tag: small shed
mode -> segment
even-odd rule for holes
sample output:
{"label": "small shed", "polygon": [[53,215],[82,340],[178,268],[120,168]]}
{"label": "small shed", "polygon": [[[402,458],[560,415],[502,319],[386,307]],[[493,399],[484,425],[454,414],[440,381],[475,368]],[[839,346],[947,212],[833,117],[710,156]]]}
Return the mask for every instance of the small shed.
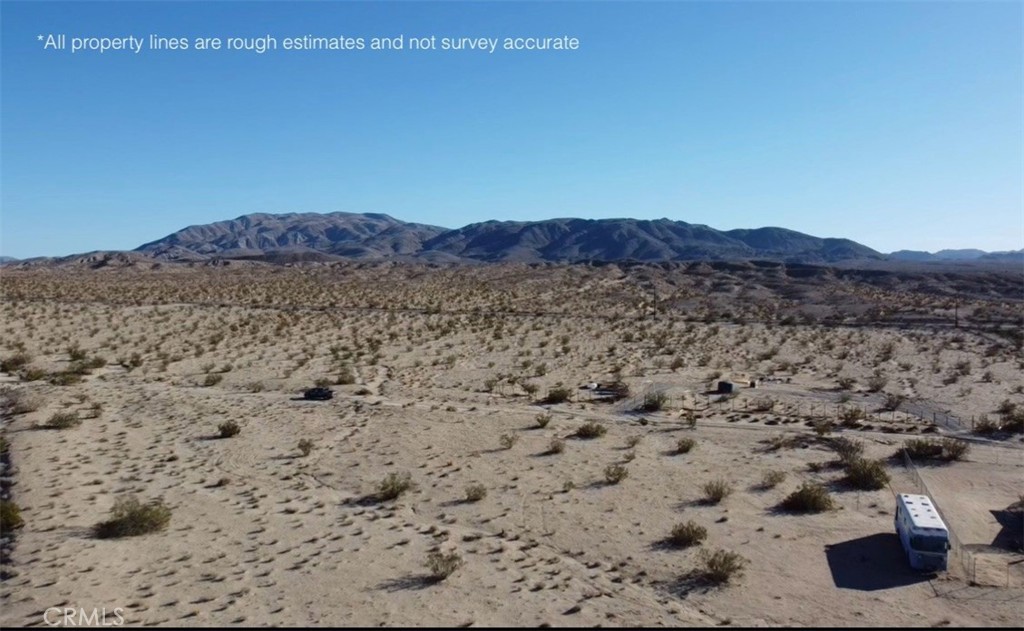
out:
{"label": "small shed", "polygon": [[719,394],[729,394],[733,393],[734,389],[734,384],[730,381],[719,381],[717,384],[717,388],[716,392]]}

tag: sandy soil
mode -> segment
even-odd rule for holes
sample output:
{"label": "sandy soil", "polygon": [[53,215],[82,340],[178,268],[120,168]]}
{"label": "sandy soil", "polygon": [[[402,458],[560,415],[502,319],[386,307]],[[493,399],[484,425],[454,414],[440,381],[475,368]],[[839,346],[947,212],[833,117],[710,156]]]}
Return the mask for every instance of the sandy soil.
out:
{"label": "sandy soil", "polygon": [[[985,559],[969,575],[956,562],[941,576],[918,575],[907,568],[892,527],[893,491],[916,491],[914,479],[890,457],[908,438],[951,434],[973,441],[966,461],[920,468],[922,477],[963,544],[990,544],[1002,530],[993,514],[1019,498],[1024,480],[1024,455],[1019,437],[938,430],[907,412],[879,412],[880,396],[895,392],[963,417],[990,415],[1004,399],[1023,403],[1021,367],[1011,346],[993,352],[1000,338],[965,331],[690,321],[647,310],[644,294],[622,301],[623,278],[604,268],[525,272],[496,266],[489,281],[462,282],[448,270],[409,272],[390,292],[373,290],[375,270],[353,271],[348,293],[328,294],[349,305],[294,309],[320,298],[303,289],[326,282],[304,270],[194,272],[191,289],[180,289],[182,273],[134,273],[5,277],[2,358],[24,351],[32,367],[49,376],[70,369],[72,350],[107,361],[68,386],[6,374],[0,388],[34,402],[34,410],[5,413],[4,431],[14,469],[10,491],[26,522],[14,538],[1,588],[3,625],[39,625],[47,607],[123,607],[128,625],[490,625],[1019,626],[1024,619],[1024,581],[999,579],[1013,553]],[[173,511],[167,530],[137,537],[97,540],[91,531],[121,496],[163,500]],[[843,484],[829,440],[840,435],[860,440],[870,458],[884,458],[892,482],[880,491],[856,491]],[[779,510],[780,500],[808,480],[830,487],[838,508],[821,514],[797,515]],[[700,581],[701,551],[719,549],[741,554],[746,567],[724,586]],[[861,425],[818,437],[809,425],[857,404],[868,411]],[[593,401],[579,385],[616,378],[630,385],[631,398],[612,404]],[[704,543],[684,550],[665,545],[672,527],[689,519],[708,530]],[[456,551],[464,563],[444,581],[431,580],[424,562],[432,551]],[[721,403],[704,393],[719,378],[769,378]],[[409,472],[415,488],[389,502],[375,496],[386,474]],[[345,375],[330,402],[301,401],[301,389]],[[733,492],[718,505],[703,502],[705,483],[726,480]],[[74,412],[82,423],[62,431],[41,427],[62,410]],[[572,391],[569,402],[540,406],[536,402],[561,385]],[[663,410],[636,412],[644,394],[665,393]],[[531,290],[541,312],[562,303],[567,315],[521,312]],[[591,420],[608,430],[590,441],[573,435]],[[606,482],[605,469],[618,463],[629,473],[618,485]],[[886,376],[882,393],[868,393],[864,384],[876,373]],[[238,436],[217,439],[219,423],[238,423]],[[774,489],[760,485],[769,470],[787,474]],[[465,501],[467,485],[487,489],[480,502]],[[802,443],[773,449],[768,440],[800,438]],[[971,368],[953,384],[944,383],[966,360]],[[675,453],[682,437],[695,439],[692,452]],[[468,312],[432,312],[433,300]],[[312,440],[312,452],[301,456],[298,440]],[[548,453],[555,439],[565,440],[563,453]],[[835,385],[843,375],[855,380],[847,391]],[[540,428],[536,418],[547,410],[552,421]]]}

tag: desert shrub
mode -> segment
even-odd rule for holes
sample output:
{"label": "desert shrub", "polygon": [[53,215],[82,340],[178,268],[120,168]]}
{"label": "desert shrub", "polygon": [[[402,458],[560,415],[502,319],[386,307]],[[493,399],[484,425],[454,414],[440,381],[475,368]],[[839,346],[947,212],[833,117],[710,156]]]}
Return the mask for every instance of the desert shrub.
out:
{"label": "desert shrub", "polygon": [[557,387],[548,391],[545,403],[552,404],[556,404],[563,403],[569,400],[571,396],[571,392],[567,388],[561,387]]}
{"label": "desert shrub", "polygon": [[629,436],[626,441],[626,447],[631,449],[636,447],[642,440],[642,436]]}
{"label": "desert shrub", "polygon": [[312,451],[315,445],[314,441],[310,439],[301,439],[298,443],[298,449],[303,457],[308,456]]}
{"label": "desert shrub", "polygon": [[223,379],[223,374],[207,374],[203,381],[203,387],[211,387],[216,385],[220,383]]}
{"label": "desert shrub", "polygon": [[855,384],[855,380],[850,377],[841,377],[837,379],[838,388],[842,390],[850,390]]}
{"label": "desert shrub", "polygon": [[854,425],[859,421],[865,418],[865,413],[861,408],[855,407],[843,407],[838,414],[842,425],[848,427]]}
{"label": "desert shrub", "polygon": [[728,583],[733,579],[740,577],[747,562],[739,553],[723,550],[717,550],[713,552],[703,550],[700,559],[703,567],[700,572],[701,577],[705,580],[716,585]]}
{"label": "desert shrub", "polygon": [[683,419],[688,429],[695,429],[697,425],[697,416],[694,410],[687,410],[684,414]]}
{"label": "desert shrub", "polygon": [[833,509],[835,504],[827,488],[819,483],[805,482],[800,488],[789,495],[782,501],[781,506],[786,511],[802,513],[817,513]]}
{"label": "desert shrub", "polygon": [[706,483],[702,488],[704,495],[704,502],[710,504],[718,504],[732,492],[732,486],[727,480],[718,479]]}
{"label": "desert shrub", "polygon": [[1017,408],[1017,404],[1013,402],[1008,399],[1004,399],[999,405],[996,410],[997,413],[1003,416],[1006,416],[1015,412]]}
{"label": "desert shrub", "polygon": [[839,437],[831,440],[830,445],[839,457],[840,461],[844,464],[861,458],[864,451],[864,445],[862,442],[844,437]]}
{"label": "desert shrub", "polygon": [[854,488],[862,490],[876,490],[884,488],[888,483],[890,479],[883,462],[879,460],[872,460],[857,458],[847,462],[845,468],[846,474],[843,482]]}
{"label": "desert shrub", "polygon": [[1003,422],[1002,429],[1009,432],[1016,433],[1024,433],[1024,410],[1020,409],[1017,409],[1012,412],[1003,416]]}
{"label": "desert shrub", "polygon": [[241,429],[237,422],[233,421],[228,421],[218,425],[218,436],[223,439],[229,438],[237,435],[240,433]]}
{"label": "desert shrub", "polygon": [[319,378],[314,382],[314,386],[318,388],[326,388],[333,384],[331,378]]}
{"label": "desert shrub", "polygon": [[942,452],[942,444],[936,439],[911,439],[904,442],[901,451],[905,451],[910,458],[914,460],[937,459],[941,458]]}
{"label": "desert shrub", "polygon": [[2,399],[0,405],[6,412],[12,415],[22,414],[35,411],[41,407],[42,403],[41,399],[23,390],[4,390],[0,396]]}
{"label": "desert shrub", "polygon": [[565,441],[562,439],[556,437],[551,440],[548,447],[546,453],[550,455],[559,454],[563,453],[565,449]]}
{"label": "desert shrub", "polygon": [[71,361],[79,361],[84,360],[86,356],[86,352],[80,348],[77,344],[73,344],[67,348],[68,355]]}
{"label": "desert shrub", "polygon": [[19,506],[12,501],[2,500],[0,503],[0,533],[9,533],[24,526],[24,521],[21,515]]}
{"label": "desert shrub", "polygon": [[812,422],[812,426],[815,433],[819,436],[826,436],[832,432],[833,428],[833,422],[826,420],[817,420]]}
{"label": "desert shrub", "polygon": [[501,435],[499,440],[501,445],[503,449],[509,450],[518,442],[519,436],[515,434],[506,433]]}
{"label": "desert shrub", "polygon": [[905,395],[893,393],[886,393],[884,399],[882,406],[884,410],[890,411],[894,411],[898,410],[900,406],[906,399]]}
{"label": "desert shrub", "polygon": [[463,560],[459,554],[454,551],[447,553],[443,553],[439,551],[430,552],[426,565],[432,579],[437,582],[443,581],[447,578],[463,565]]}
{"label": "desert shrub", "polygon": [[696,444],[695,438],[684,437],[677,440],[676,445],[676,454],[684,454],[689,452],[693,449]]}
{"label": "desert shrub", "polygon": [[696,523],[691,520],[674,526],[667,540],[672,546],[683,548],[694,546],[699,544],[706,539],[707,533],[706,528]]}
{"label": "desert shrub", "polygon": [[785,480],[787,475],[785,471],[775,470],[768,471],[763,475],[760,487],[764,489],[770,489],[780,484]]}
{"label": "desert shrub", "polygon": [[866,385],[869,392],[878,392],[882,390],[888,382],[888,378],[879,373],[875,373],[867,379]]}
{"label": "desert shrub", "polygon": [[25,366],[32,361],[32,357],[25,353],[18,353],[14,355],[0,360],[0,371],[13,374],[19,369]]}
{"label": "desert shrub", "polygon": [[664,392],[646,393],[640,409],[645,412],[656,412],[662,410],[665,406],[667,402],[667,396]]}
{"label": "desert shrub", "polygon": [[344,365],[339,368],[339,373],[335,380],[336,385],[353,385],[356,381],[356,377],[352,368],[348,365]]}
{"label": "desert shrub", "polygon": [[487,493],[487,488],[481,484],[473,484],[466,487],[466,501],[471,503],[480,501],[486,497]]}
{"label": "desert shrub", "polygon": [[625,466],[618,464],[611,464],[605,468],[604,473],[606,482],[610,485],[614,485],[619,483],[627,477],[628,477],[628,471]]}
{"label": "desert shrub", "polygon": [[[933,438],[925,439],[911,439],[906,441],[901,449],[906,451],[912,460],[962,460],[971,448],[968,442],[952,438],[937,439]],[[901,455],[898,450],[897,455]]]}
{"label": "desert shrub", "polygon": [[594,421],[589,421],[583,425],[580,426],[575,434],[578,438],[585,439],[592,439],[601,437],[605,435],[608,429],[603,425]]}
{"label": "desert shrub", "polygon": [[970,449],[970,444],[962,440],[948,437],[941,439],[942,449],[942,455],[943,459],[957,461],[961,460],[965,458]]}
{"label": "desert shrub", "polygon": [[19,373],[20,378],[24,381],[38,381],[47,377],[48,373],[42,369],[29,366],[21,370]]}
{"label": "desert shrub", "polygon": [[94,532],[95,536],[102,539],[135,536],[156,532],[165,529],[171,519],[171,509],[158,500],[143,505],[136,497],[119,498],[115,503],[109,519],[94,526]]}
{"label": "desert shrub", "polygon": [[81,424],[81,420],[75,412],[57,412],[52,415],[46,423],[46,427],[50,429],[66,429],[75,427]]}
{"label": "desert shrub", "polygon": [[987,415],[982,415],[972,429],[973,432],[980,435],[988,435],[996,433],[1001,429],[1001,425],[999,422],[989,419]]}
{"label": "desert shrub", "polygon": [[65,371],[62,372],[51,374],[49,380],[51,384],[59,386],[65,386],[74,385],[82,382],[82,375],[73,372]]}
{"label": "desert shrub", "polygon": [[552,416],[550,412],[546,412],[538,415],[535,420],[537,427],[542,429],[547,427],[552,420]]}
{"label": "desert shrub", "polygon": [[378,495],[381,500],[387,501],[395,499],[412,488],[413,484],[411,479],[411,475],[407,472],[400,473],[390,472],[382,481],[378,487]]}

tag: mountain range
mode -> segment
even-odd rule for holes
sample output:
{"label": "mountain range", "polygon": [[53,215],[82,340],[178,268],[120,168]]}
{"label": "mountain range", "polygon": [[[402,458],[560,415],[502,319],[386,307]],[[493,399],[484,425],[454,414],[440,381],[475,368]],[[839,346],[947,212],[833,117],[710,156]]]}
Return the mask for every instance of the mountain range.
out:
{"label": "mountain range", "polygon": [[484,221],[455,229],[402,221],[384,214],[330,213],[247,214],[234,219],[188,227],[127,252],[93,252],[55,259],[42,258],[19,262],[4,256],[0,263],[87,265],[91,267],[134,265],[144,261],[211,262],[228,259],[284,263],[351,260],[370,261],[393,260],[438,263],[479,262],[562,263],[628,261],[642,262],[768,260],[806,264],[833,264],[865,266],[946,263],[1024,263],[1024,250],[989,253],[978,250],[944,250],[935,253],[901,250],[887,255],[845,238],[821,238],[778,227],[720,231],[707,226],[671,220],[603,219],[594,220],[571,218],[536,221]]}
{"label": "mountain range", "polygon": [[569,218],[538,221],[487,221],[453,229],[401,221],[382,214],[335,213],[253,214],[215,223],[189,227],[139,247],[136,251],[163,260],[200,260],[212,258],[309,259],[422,259],[436,261],[526,262],[639,261],[768,259],[807,263],[825,263],[858,259],[883,259],[885,255],[848,239],[820,238],[777,227],[720,231],[707,226],[669,220],[605,219],[593,220]]}

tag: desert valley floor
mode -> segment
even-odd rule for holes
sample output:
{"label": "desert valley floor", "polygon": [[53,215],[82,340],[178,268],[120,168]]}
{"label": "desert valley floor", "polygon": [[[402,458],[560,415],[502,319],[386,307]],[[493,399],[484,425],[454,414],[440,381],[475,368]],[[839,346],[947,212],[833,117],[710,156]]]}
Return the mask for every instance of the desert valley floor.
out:
{"label": "desert valley floor", "polygon": [[[1024,374],[1019,271],[901,274],[762,264],[428,266],[395,264],[278,267],[234,261],[229,265],[4,269],[2,274],[3,495],[18,505],[24,526],[4,534],[0,624],[41,626],[48,607],[123,608],[127,625],[265,625],[776,626],[1020,626],[1024,619],[1024,566],[1018,522],[1024,483]],[[910,571],[893,528],[894,493],[930,492],[958,541],[947,572],[931,575]],[[98,538],[94,531],[120,497],[165,503],[172,515],[164,530],[135,537]],[[958,461],[921,460],[909,469],[898,452],[907,441],[936,444],[945,438],[969,448]],[[889,476],[881,488],[855,488],[837,454],[843,444]],[[826,489],[835,506],[821,512],[793,512],[782,501],[807,483]],[[734,554],[738,568],[720,583],[708,578],[706,560],[715,550]],[[673,545],[672,528],[690,522],[707,535],[694,546]],[[425,565],[432,551],[462,562],[439,581]],[[382,496],[382,481],[407,475],[411,487],[391,500]],[[319,383],[335,391],[328,401],[303,400],[301,393]],[[219,427],[234,423],[240,432],[222,439]],[[721,380],[735,385],[733,394],[716,394]]]}

